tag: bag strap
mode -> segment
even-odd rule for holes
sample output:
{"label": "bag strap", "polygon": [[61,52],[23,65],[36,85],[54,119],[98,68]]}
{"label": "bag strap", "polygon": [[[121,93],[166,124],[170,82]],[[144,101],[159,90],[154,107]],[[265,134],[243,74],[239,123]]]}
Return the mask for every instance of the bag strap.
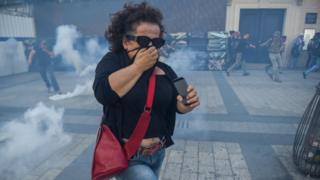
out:
{"label": "bag strap", "polygon": [[144,112],[141,114],[137,124],[133,132],[126,143],[124,144],[124,148],[128,161],[134,155],[140,146],[142,140],[148,128],[150,121],[151,114],[155,91],[156,79],[155,71],[153,71],[153,72],[149,79],[148,92],[145,108],[144,106]]}

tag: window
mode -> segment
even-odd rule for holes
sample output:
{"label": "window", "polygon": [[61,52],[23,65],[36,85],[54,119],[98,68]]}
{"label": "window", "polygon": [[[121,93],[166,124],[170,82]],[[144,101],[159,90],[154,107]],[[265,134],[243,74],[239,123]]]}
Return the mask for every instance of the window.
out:
{"label": "window", "polygon": [[317,13],[306,13],[305,20],[305,24],[316,24],[317,22]]}

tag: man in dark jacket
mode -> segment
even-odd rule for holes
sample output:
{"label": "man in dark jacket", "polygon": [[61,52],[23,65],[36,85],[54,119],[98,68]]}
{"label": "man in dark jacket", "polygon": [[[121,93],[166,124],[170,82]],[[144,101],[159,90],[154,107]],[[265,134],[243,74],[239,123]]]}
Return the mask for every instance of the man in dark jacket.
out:
{"label": "man in dark jacket", "polygon": [[293,43],[291,50],[291,56],[289,68],[293,68],[292,69],[296,68],[297,64],[299,60],[300,55],[302,51],[304,45],[304,41],[303,36],[301,33],[298,37],[296,37]]}
{"label": "man in dark jacket", "polygon": [[242,71],[243,69],[243,74],[244,76],[248,76],[249,74],[247,71],[246,66],[246,62],[244,58],[243,59],[243,55],[247,48],[252,47],[250,48],[254,48],[256,47],[248,42],[250,35],[251,34],[247,33],[243,35],[242,39],[240,39],[239,43],[236,49],[236,58],[235,63],[233,63],[231,67],[228,68],[226,72],[227,74],[227,76],[229,76],[231,71],[235,68],[241,65]]}
{"label": "man in dark jacket", "polygon": [[229,32],[230,35],[227,40],[227,53],[228,61],[226,65],[227,68],[233,64],[235,62],[236,50],[238,43],[238,39],[236,37],[236,32],[232,30],[232,31]]}
{"label": "man in dark jacket", "polygon": [[313,61],[317,64],[315,64],[310,68],[303,72],[303,78],[306,79],[307,75],[311,73],[312,72],[316,71],[320,69],[320,32],[317,32],[312,39],[312,44],[310,46],[311,55],[312,61]]}

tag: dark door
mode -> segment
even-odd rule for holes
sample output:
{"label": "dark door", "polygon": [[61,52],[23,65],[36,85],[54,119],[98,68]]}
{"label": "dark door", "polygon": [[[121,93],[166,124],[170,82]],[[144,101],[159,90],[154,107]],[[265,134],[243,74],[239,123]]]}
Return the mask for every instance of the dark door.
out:
{"label": "dark door", "polygon": [[258,63],[267,63],[269,62],[267,50],[265,47],[259,47],[258,45],[263,42],[269,39],[275,31],[279,31],[282,33],[283,28],[283,24],[285,9],[241,9],[240,14],[240,30],[241,34],[250,33],[250,42],[255,45],[256,45],[257,49],[249,48],[245,55],[247,62]]}

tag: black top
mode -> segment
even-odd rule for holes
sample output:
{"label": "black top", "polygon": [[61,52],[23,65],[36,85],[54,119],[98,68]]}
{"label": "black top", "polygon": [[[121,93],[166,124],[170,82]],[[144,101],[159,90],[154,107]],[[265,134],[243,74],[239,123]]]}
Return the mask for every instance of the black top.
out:
{"label": "black top", "polygon": [[237,48],[237,52],[241,53],[245,53],[244,52],[248,46],[248,44],[249,44],[247,39],[240,39],[239,44]]}
{"label": "black top", "polygon": [[[133,131],[144,108],[146,101],[149,77],[153,70],[153,68],[144,72],[136,83],[128,93],[121,98],[112,90],[108,81],[108,76],[114,72],[131,64],[132,62],[125,51],[117,53],[109,52],[102,59],[97,66],[95,80],[93,86],[95,97],[103,106],[103,110],[104,116],[102,122],[108,125],[121,143],[122,138],[129,138]],[[145,138],[158,137],[166,136],[166,148],[174,143],[171,138],[173,134],[175,123],[177,109],[176,106],[176,100],[177,92],[172,82],[177,76],[175,72],[167,65],[161,62],[157,62],[157,66],[161,68],[165,73],[167,75],[156,75],[156,87],[155,94],[149,127],[145,135]]]}
{"label": "black top", "polygon": [[239,39],[237,39],[233,37],[229,37],[227,41],[228,49],[229,53],[234,53],[236,50],[239,44]]}
{"label": "black top", "polygon": [[39,66],[44,67],[48,66],[49,64],[50,66],[51,60],[51,59],[48,53],[47,53],[43,50],[40,48],[35,48],[35,59]]}

